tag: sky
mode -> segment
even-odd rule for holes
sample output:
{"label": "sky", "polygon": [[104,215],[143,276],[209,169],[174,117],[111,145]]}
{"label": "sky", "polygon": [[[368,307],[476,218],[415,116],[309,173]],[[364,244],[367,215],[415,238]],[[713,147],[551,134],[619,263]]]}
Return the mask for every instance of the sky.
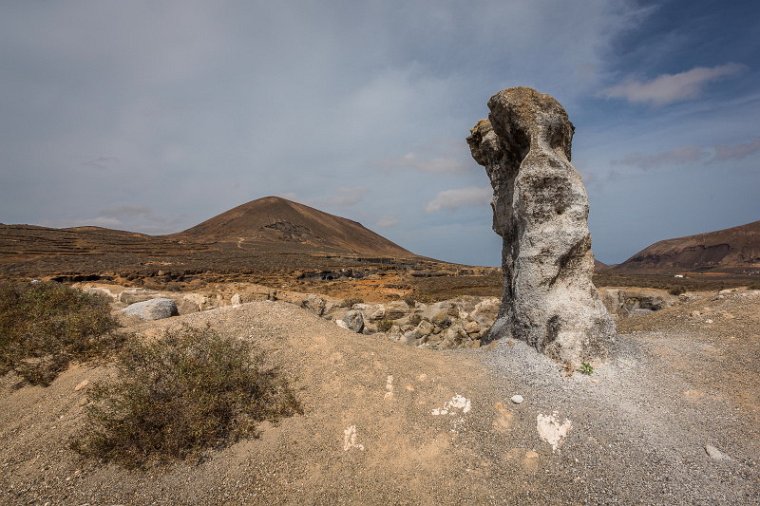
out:
{"label": "sky", "polygon": [[431,1],[300,1],[100,0],[0,2],[0,222],[60,227],[90,225],[155,234],[178,232],[244,202],[275,194],[352,219],[419,254],[460,263],[498,266],[502,240],[491,230],[490,185],[482,167],[472,160],[465,139],[471,127],[488,114],[487,99],[503,88],[525,85],[553,95],[563,104],[576,128],[572,160],[587,185],[594,253],[602,261],[617,264],[657,240],[735,226],[760,219],[760,2],[591,0]]}

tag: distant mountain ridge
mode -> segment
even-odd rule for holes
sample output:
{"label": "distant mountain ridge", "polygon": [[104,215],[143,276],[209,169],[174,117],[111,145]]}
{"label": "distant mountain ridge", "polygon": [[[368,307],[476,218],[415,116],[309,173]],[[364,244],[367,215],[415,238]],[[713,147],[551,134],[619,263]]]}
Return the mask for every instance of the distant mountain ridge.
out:
{"label": "distant mountain ridge", "polygon": [[222,250],[264,255],[289,254],[328,254],[340,256],[411,258],[416,255],[354,221],[326,213],[302,204],[278,197],[265,197],[247,203],[213,217],[185,231],[173,234],[157,236],[92,226],[82,226],[58,229],[29,225],[0,225],[0,260],[8,261],[40,256],[123,254],[159,256],[169,251],[175,254]]}
{"label": "distant mountain ridge", "polygon": [[651,245],[637,253],[621,264],[611,269],[626,272],[651,272],[675,270],[691,270],[695,271],[729,269],[729,270],[756,269],[760,270],[760,220],[748,224],[721,230],[660,241]]}

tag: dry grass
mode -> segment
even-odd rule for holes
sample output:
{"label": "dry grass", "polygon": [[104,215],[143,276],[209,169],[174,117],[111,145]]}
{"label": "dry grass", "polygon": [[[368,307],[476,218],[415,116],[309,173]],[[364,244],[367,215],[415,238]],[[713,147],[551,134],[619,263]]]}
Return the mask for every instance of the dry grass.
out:
{"label": "dry grass", "polygon": [[89,393],[92,402],[88,408],[86,430],[71,446],[81,454],[132,468],[138,468],[179,459],[201,460],[205,452],[228,445],[244,437],[256,437],[256,424],[264,420],[276,421],[282,417],[302,412],[297,400],[278,370],[264,367],[262,355],[255,353],[248,341],[222,336],[207,328],[201,330],[185,328],[179,331],[169,331],[160,339],[148,341],[133,339],[119,356],[116,379],[109,383],[96,385]]}
{"label": "dry grass", "polygon": [[84,360],[111,353],[121,344],[123,337],[112,332],[118,325],[111,315],[108,301],[101,296],[84,293],[57,283],[0,283],[0,375],[13,371],[27,382],[36,385],[47,385],[74,360]]}

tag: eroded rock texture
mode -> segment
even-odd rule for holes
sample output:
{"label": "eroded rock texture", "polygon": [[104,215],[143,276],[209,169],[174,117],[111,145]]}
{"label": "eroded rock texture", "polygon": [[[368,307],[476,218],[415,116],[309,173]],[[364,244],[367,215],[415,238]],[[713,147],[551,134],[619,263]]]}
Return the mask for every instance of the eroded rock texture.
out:
{"label": "eroded rock texture", "polygon": [[519,87],[501,91],[489,99],[490,119],[478,121],[467,140],[474,160],[485,167],[493,188],[493,230],[503,238],[502,260],[504,276],[504,288],[499,317],[489,333],[488,340],[509,336],[523,340],[556,359],[576,365],[592,356],[604,354],[606,344],[615,334],[614,322],[603,305],[592,282],[594,263],[587,221],[589,208],[587,195],[580,176],[571,163],[571,144],[574,128],[562,106],[552,97],[529,88]]}

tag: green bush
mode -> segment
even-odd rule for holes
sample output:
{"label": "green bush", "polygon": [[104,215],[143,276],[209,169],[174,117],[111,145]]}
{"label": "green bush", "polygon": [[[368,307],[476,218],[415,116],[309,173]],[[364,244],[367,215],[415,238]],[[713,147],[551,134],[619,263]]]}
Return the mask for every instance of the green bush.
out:
{"label": "green bush", "polygon": [[121,343],[124,338],[111,332],[118,326],[116,320],[111,316],[109,302],[105,297],[82,292],[58,283],[7,283],[0,283],[0,375],[14,371],[27,382],[36,385],[49,385],[73,360],[85,360],[113,352]]}
{"label": "green bush", "polygon": [[91,402],[87,410],[87,426],[81,437],[72,443],[73,448],[84,455],[132,468],[179,459],[200,460],[205,451],[226,446],[242,438],[256,436],[256,424],[264,419],[274,421],[282,417],[302,412],[300,405],[277,369],[264,368],[262,355],[253,352],[250,342],[220,335],[207,328],[201,330],[186,328],[179,331],[167,331],[163,337],[155,340],[133,339],[118,357],[116,379],[108,383],[97,384],[88,392]]}

